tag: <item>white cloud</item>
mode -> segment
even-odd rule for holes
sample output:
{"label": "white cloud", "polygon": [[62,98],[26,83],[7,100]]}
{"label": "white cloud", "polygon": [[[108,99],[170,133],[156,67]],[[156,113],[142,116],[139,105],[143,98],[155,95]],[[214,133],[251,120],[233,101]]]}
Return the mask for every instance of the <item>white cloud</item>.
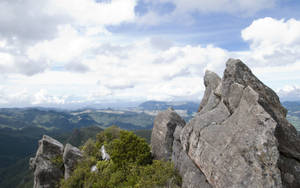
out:
{"label": "white cloud", "polygon": [[47,91],[48,90],[42,89],[35,94],[34,95],[31,103],[34,105],[45,105],[50,104],[61,105],[65,103],[65,100],[66,96],[62,97],[54,96],[49,95]]}
{"label": "white cloud", "polygon": [[57,105],[80,104],[118,100],[145,100],[149,99],[162,100],[199,100],[204,90],[202,78],[206,69],[214,71],[221,75],[225,66],[225,62],[229,57],[240,58],[251,67],[254,73],[265,83],[278,91],[281,96],[295,96],[285,89],[281,90],[289,80],[300,80],[299,72],[300,68],[300,43],[299,20],[277,20],[270,17],[256,20],[248,27],[242,31],[242,38],[249,43],[251,49],[244,51],[229,51],[213,45],[204,46],[200,45],[190,45],[180,46],[171,41],[157,37],[138,39],[131,41],[119,36],[115,38],[112,34],[106,31],[104,27],[98,27],[92,26],[81,29],[71,24],[65,24],[58,26],[58,32],[54,38],[35,42],[24,48],[20,48],[21,53],[11,53],[18,47],[14,46],[10,50],[6,49],[9,43],[5,43],[0,50],[0,69],[8,74],[0,80],[3,86],[0,95],[0,103],[5,106],[9,104],[17,106],[36,105]]}
{"label": "white cloud", "polygon": [[95,45],[92,40],[92,38],[81,35],[76,29],[69,25],[59,26],[59,32],[57,37],[53,40],[48,41],[48,40],[40,42],[31,47],[27,51],[27,56],[31,59],[37,61],[43,59],[49,60],[52,62],[69,62],[75,58],[79,58],[85,50],[88,50]]}
{"label": "white cloud", "polygon": [[134,8],[137,4],[137,0],[116,0],[97,2],[94,0],[51,0],[50,3],[51,7],[47,10],[49,14],[59,14],[64,13],[70,16],[75,20],[77,24],[84,25],[112,25],[117,24],[128,21],[133,21],[135,17]]}
{"label": "white cloud", "polygon": [[291,101],[300,100],[300,86],[298,85],[287,85],[285,86],[281,89],[277,91],[277,92],[280,97],[282,101]]}
{"label": "white cloud", "polygon": [[253,21],[251,25],[243,30],[242,31],[242,38],[250,43],[250,51],[245,54],[251,63],[256,61],[258,66],[275,65],[283,65],[292,64],[299,60],[300,56],[300,21],[293,19],[285,20],[283,19],[279,20],[267,17]]}
{"label": "white cloud", "polygon": [[[137,2],[136,0],[114,0],[103,2],[97,2],[93,0],[54,0],[36,1],[32,0],[24,1],[5,1],[0,1],[0,58],[5,65],[0,65],[3,74],[9,73],[19,73],[27,75],[33,75],[53,68],[53,66],[60,67],[64,67],[70,70],[81,72],[88,71],[88,68],[80,62],[84,55],[89,57],[91,48],[95,49],[101,44],[102,40],[106,40],[110,34],[106,28],[109,25],[117,25],[126,22],[132,22],[135,18],[134,8]],[[13,56],[8,61],[8,56]],[[4,58],[4,54],[8,54]]]}

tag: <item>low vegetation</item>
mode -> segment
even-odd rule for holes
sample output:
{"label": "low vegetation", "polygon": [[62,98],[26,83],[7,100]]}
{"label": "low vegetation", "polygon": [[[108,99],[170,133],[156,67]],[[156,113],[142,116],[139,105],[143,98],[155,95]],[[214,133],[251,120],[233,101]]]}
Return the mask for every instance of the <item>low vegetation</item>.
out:
{"label": "low vegetation", "polygon": [[[132,132],[126,131],[114,126],[99,133],[96,138],[96,141],[88,140],[81,149],[84,153],[84,159],[80,162],[70,178],[67,180],[62,180],[60,186],[64,188],[79,187],[116,188],[114,187],[162,187],[168,185],[172,187],[180,186],[181,182],[181,178],[176,172],[171,162],[152,160],[149,146],[143,138],[139,137]],[[100,152],[100,149],[103,144],[110,155],[111,160],[102,160]],[[94,166],[98,167],[94,172],[90,169]]]}

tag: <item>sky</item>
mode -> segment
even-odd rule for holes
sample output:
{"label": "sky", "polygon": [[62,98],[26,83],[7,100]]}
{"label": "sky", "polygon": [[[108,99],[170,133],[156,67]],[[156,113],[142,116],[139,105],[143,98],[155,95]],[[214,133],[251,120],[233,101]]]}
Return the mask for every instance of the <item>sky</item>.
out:
{"label": "sky", "polygon": [[176,101],[200,101],[205,90],[203,79],[206,70],[211,70],[222,76],[228,58],[240,59],[249,66],[257,77],[276,92],[282,101],[300,100],[300,1],[294,0],[137,0],[0,0],[0,107],[23,107],[34,106],[57,107],[79,107],[91,105],[116,104],[128,104],[151,100]]}

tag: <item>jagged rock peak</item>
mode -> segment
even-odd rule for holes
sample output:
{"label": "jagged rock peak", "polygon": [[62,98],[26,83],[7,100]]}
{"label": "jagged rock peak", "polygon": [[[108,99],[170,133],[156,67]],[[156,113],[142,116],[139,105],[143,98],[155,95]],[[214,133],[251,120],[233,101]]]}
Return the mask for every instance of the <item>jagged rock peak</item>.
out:
{"label": "jagged rock peak", "polygon": [[[226,67],[222,79],[217,75],[210,71],[206,71],[204,79],[204,83],[206,90],[198,111],[194,118],[185,126],[174,126],[170,129],[173,134],[172,160],[183,177],[183,187],[196,187],[200,185],[204,187],[215,187],[219,188],[228,187],[284,187],[295,188],[300,187],[300,138],[295,129],[286,119],[286,110],[281,104],[279,98],[274,91],[262,83],[243,62],[237,59],[229,59],[226,63]],[[166,123],[171,121],[168,115],[171,111],[166,111],[157,116],[152,135],[155,141],[161,141],[160,146],[170,145],[171,141],[165,138],[167,131],[160,131],[167,129]],[[161,156],[164,147],[157,147],[161,149],[153,149],[153,155]],[[151,145],[159,145],[159,143],[155,142]],[[202,179],[200,182],[195,179]]]}
{"label": "jagged rock peak", "polygon": [[[215,106],[219,101],[219,97],[215,95],[214,95],[213,91],[214,92],[221,82],[221,78],[215,73],[207,70],[205,73],[204,80],[204,84],[206,88],[204,96],[201,102],[199,107],[198,112],[203,111],[207,111],[215,107]],[[211,95],[216,96],[210,98]],[[209,100],[210,99],[212,100]],[[207,108],[204,108],[205,107]]]}

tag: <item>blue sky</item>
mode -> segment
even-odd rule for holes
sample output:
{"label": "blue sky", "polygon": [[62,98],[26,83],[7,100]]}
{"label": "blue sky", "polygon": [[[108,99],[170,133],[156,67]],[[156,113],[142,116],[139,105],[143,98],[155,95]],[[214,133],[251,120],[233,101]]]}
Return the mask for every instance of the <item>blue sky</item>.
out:
{"label": "blue sky", "polygon": [[0,107],[46,106],[61,107],[79,107],[87,105],[98,105],[106,103],[133,103],[149,100],[165,100],[169,101],[184,100],[200,101],[204,92],[203,77],[206,69],[217,72],[221,76],[228,58],[238,58],[245,62],[261,80],[277,92],[282,100],[300,100],[300,2],[296,0],[174,0],[81,0],[7,1],[0,1]]}

